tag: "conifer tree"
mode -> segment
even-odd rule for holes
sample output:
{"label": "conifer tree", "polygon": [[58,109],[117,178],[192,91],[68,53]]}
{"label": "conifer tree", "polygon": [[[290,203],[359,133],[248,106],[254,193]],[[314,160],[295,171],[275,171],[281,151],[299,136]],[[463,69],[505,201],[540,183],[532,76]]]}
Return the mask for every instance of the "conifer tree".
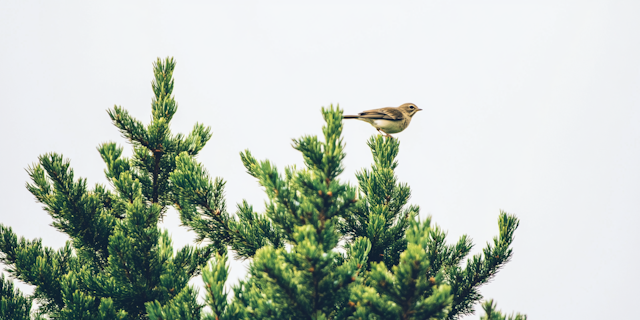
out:
{"label": "conifer tree", "polygon": [[[85,179],[75,179],[69,161],[54,153],[42,155],[37,163],[28,169],[32,182],[26,186],[54,219],[53,226],[71,237],[65,246],[56,250],[42,246],[42,241],[20,238],[8,227],[0,225],[0,262],[7,264],[10,277],[36,286],[35,293],[28,298],[15,291],[8,280],[1,279],[0,318],[29,319],[32,300],[39,303],[38,313],[30,315],[33,320],[42,314],[51,319],[388,319],[455,319],[473,312],[473,305],[482,299],[477,288],[490,280],[512,255],[511,243],[519,219],[502,211],[498,218],[499,235],[478,254],[466,259],[472,248],[471,240],[464,235],[454,244],[445,243],[446,234],[428,218],[420,220],[418,206],[407,204],[412,192],[407,184],[399,183],[395,174],[399,144],[398,140],[375,136],[368,141],[373,155],[373,166],[356,173],[358,186],[340,180],[345,154],[342,136],[342,110],[332,106],[321,111],[325,121],[322,140],[314,136],[305,136],[292,142],[304,159],[304,168],[286,167],[282,173],[269,160],[259,161],[247,150],[241,153],[241,160],[250,175],[256,178],[268,196],[264,212],[257,212],[245,201],[238,205],[234,214],[228,212],[224,196],[225,180],[212,177],[195,157],[211,137],[210,129],[197,123],[189,135],[172,134],[169,124],[178,107],[172,95],[174,60],[168,59],[154,63],[152,121],[146,126],[118,106],[108,111],[111,120],[133,147],[133,157],[122,157],[123,149],[114,143],[103,143],[98,149],[107,166],[105,173],[111,186],[97,185],[89,190]],[[159,229],[157,224],[171,205],[178,210],[183,224],[196,233],[199,247],[186,246],[174,253],[168,233]],[[251,259],[249,274],[228,292],[228,249],[241,259]],[[522,315],[506,317],[496,310],[492,300],[483,305],[486,314],[483,319],[516,320],[527,319]],[[204,305],[197,301],[197,292],[187,282],[201,271],[206,295]]]}
{"label": "conifer tree", "polygon": [[[246,201],[239,205],[235,218],[223,210],[227,208],[221,198],[223,184],[219,178],[212,179],[202,165],[192,158],[181,156],[171,178],[177,189],[183,222],[191,227],[201,239],[213,241],[222,236],[240,257],[253,258],[248,278],[234,288],[234,298],[230,304],[223,287],[226,280],[227,270],[224,248],[204,272],[208,303],[215,319],[454,319],[473,312],[472,306],[482,298],[477,288],[491,279],[512,254],[510,246],[519,221],[514,216],[501,212],[499,218],[500,235],[480,253],[463,262],[472,248],[471,240],[463,235],[456,244],[447,245],[445,241],[446,233],[428,219],[421,222],[416,220],[420,208],[406,205],[411,193],[407,184],[398,183],[394,172],[399,146],[398,140],[375,136],[368,141],[375,160],[371,170],[363,170],[356,175],[359,185],[358,189],[338,180],[345,154],[341,136],[342,110],[331,107],[322,111],[327,125],[323,128],[324,142],[310,135],[294,141],[293,145],[303,156],[306,168],[286,167],[283,175],[268,161],[257,161],[249,151],[242,152],[241,158],[249,174],[256,178],[268,195],[265,213],[256,213]],[[341,254],[337,244],[344,240],[345,253]]]}
{"label": "conifer tree", "polygon": [[169,310],[173,305],[187,303],[195,307],[186,312],[194,319],[200,318],[195,290],[186,284],[210,258],[212,249],[187,246],[174,253],[168,233],[159,229],[157,224],[175,198],[169,176],[175,169],[177,155],[182,154],[189,157],[196,156],[211,136],[209,128],[196,124],[189,135],[173,134],[170,129],[170,122],[178,107],[172,95],[174,81],[172,76],[175,64],[172,58],[154,63],[152,114],[151,122],[147,126],[135,119],[124,109],[117,106],[107,112],[114,124],[133,147],[133,157],[122,157],[123,148],[109,141],[97,148],[106,165],[105,173],[111,188],[99,184],[89,188],[85,179],[76,179],[68,159],[57,153],[43,154],[37,163],[27,169],[32,181],[26,186],[53,218],[53,226],[68,235],[70,239],[63,248],[56,250],[42,246],[41,239],[31,240],[17,237],[11,228],[0,224],[0,243],[1,261],[8,266],[9,274],[14,278],[37,287],[33,296],[40,306],[40,310],[53,319],[147,319],[146,303],[156,303]]}

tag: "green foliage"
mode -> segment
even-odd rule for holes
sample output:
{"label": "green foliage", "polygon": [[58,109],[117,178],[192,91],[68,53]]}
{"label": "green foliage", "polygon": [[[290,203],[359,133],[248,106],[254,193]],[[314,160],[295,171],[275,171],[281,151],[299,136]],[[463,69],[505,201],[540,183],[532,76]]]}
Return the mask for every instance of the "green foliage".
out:
{"label": "green foliage", "polygon": [[14,289],[13,283],[9,280],[5,279],[4,275],[0,273],[0,320],[29,320],[32,303],[31,299],[23,296],[18,290]]}
{"label": "green foliage", "polygon": [[[70,239],[64,248],[56,251],[42,246],[41,239],[30,241],[16,236],[10,228],[0,225],[0,260],[7,265],[10,276],[36,286],[34,297],[40,305],[40,310],[54,319],[147,319],[147,304],[151,314],[159,304],[162,313],[172,314],[177,305],[191,305],[196,302],[196,293],[187,283],[205,265],[211,254],[212,249],[185,247],[174,253],[168,233],[159,230],[157,225],[169,206],[176,202],[174,188],[169,177],[176,167],[176,159],[181,154],[185,157],[195,157],[211,136],[209,128],[197,123],[189,135],[171,134],[170,122],[178,107],[172,95],[174,60],[169,58],[163,61],[158,59],[154,66],[152,118],[148,125],[144,125],[119,106],[107,111],[111,120],[133,147],[133,157],[122,157],[123,148],[109,141],[97,148],[106,165],[105,174],[112,188],[99,185],[89,188],[85,179],[76,179],[69,161],[59,154],[51,153],[43,155],[27,170],[32,180],[27,187],[53,219],[53,226],[68,235]],[[181,318],[200,318],[200,308],[196,305],[187,312],[175,313]]]}
{"label": "green foliage", "polygon": [[249,173],[254,176],[265,189],[269,198],[266,214],[287,238],[290,248],[266,246],[256,252],[249,271],[251,277],[235,288],[236,296],[234,303],[245,318],[306,319],[326,319],[339,312],[348,305],[349,284],[355,282],[362,272],[364,254],[352,250],[368,250],[368,243],[354,246],[345,260],[335,249],[340,238],[336,226],[338,219],[346,215],[355,202],[355,189],[336,178],[343,170],[341,162],[344,157],[344,145],[340,136],[342,129],[342,111],[333,107],[322,110],[327,125],[323,128],[326,141],[322,142],[315,137],[306,136],[294,141],[294,147],[302,153],[307,168],[300,170],[290,167],[285,170],[285,178],[268,162],[258,162],[247,151],[241,156]]}
{"label": "green foliage", "polygon": [[[175,66],[173,59],[168,58],[164,61],[158,60],[154,65],[154,71],[155,79],[152,85],[155,96],[152,102],[152,122],[145,127],[139,120],[133,118],[126,110],[118,106],[108,111],[110,118],[121,133],[134,147],[134,156],[130,159],[120,159],[123,150],[112,143],[106,143],[98,148],[108,168],[105,172],[108,178],[117,179],[124,173],[129,173],[128,178],[141,184],[141,194],[145,201],[159,204],[163,210],[174,202],[173,190],[169,178],[176,165],[175,158],[183,152],[191,156],[197,155],[211,137],[211,132],[209,128],[197,123],[188,137],[181,134],[171,135],[169,124],[177,109],[177,104],[171,95],[174,85],[174,81],[172,77]],[[123,196],[127,196],[133,200],[133,195],[128,183],[114,183],[114,187]]]}
{"label": "green foliage", "polygon": [[[511,257],[513,236],[519,222],[515,216],[500,212],[499,235],[479,253],[467,258],[474,245],[466,235],[453,244],[446,243],[446,234],[428,218],[418,221],[419,207],[408,203],[412,192],[407,184],[398,182],[396,174],[399,140],[374,135],[368,142],[373,156],[373,165],[356,173],[358,187],[339,179],[346,154],[342,134],[342,109],[333,106],[321,109],[324,118],[323,139],[307,135],[293,141],[293,147],[301,153],[305,167],[288,166],[281,172],[268,160],[259,161],[247,150],[239,155],[248,173],[264,188],[267,198],[264,212],[257,212],[244,200],[233,213],[228,212],[224,194],[225,180],[213,176],[194,158],[212,136],[209,128],[197,123],[189,135],[173,134],[169,125],[178,107],[172,95],[174,59],[155,62],[151,122],[146,126],[118,105],[107,111],[113,123],[133,147],[133,156],[123,158],[123,148],[109,141],[97,148],[106,165],[105,173],[110,185],[89,187],[85,179],[76,179],[69,161],[57,153],[44,154],[27,170],[32,180],[27,187],[53,219],[53,226],[71,238],[59,251],[44,247],[40,240],[19,239],[9,227],[0,225],[0,259],[11,277],[37,286],[32,297],[24,297],[2,278],[0,315],[23,319],[44,315],[53,319],[209,319],[456,319],[473,312],[473,306],[483,298],[477,288],[488,282]],[[171,205],[178,210],[182,223],[197,234],[197,241],[205,246],[174,249],[168,233],[157,226]],[[229,291],[226,286],[229,270],[227,258],[229,248],[240,259],[251,259],[248,276]],[[526,315],[502,316],[491,300],[483,305],[486,320],[522,320]],[[205,302],[198,302],[198,292],[187,283],[201,272],[204,284]],[[38,314],[29,315],[32,300],[39,304]]]}
{"label": "green foliage", "polygon": [[33,297],[40,305],[41,312],[54,313],[60,310],[64,305],[62,287],[62,277],[76,267],[78,258],[73,255],[71,245],[68,241],[64,247],[56,251],[49,248],[43,247],[40,238],[32,241],[17,237],[10,227],[0,226],[0,261],[7,266],[9,275],[22,281],[36,286]]}
{"label": "green foliage", "polygon": [[[209,207],[220,208],[221,190],[216,187],[218,179],[211,179],[202,166],[189,159],[173,174],[174,184],[180,188],[183,203],[183,220],[199,233],[200,239],[215,239],[225,234],[232,249],[244,258],[253,257],[248,278],[234,287],[234,297],[230,305],[224,287],[226,278],[225,257],[210,266],[217,276],[205,279],[208,303],[218,319],[454,319],[473,312],[471,306],[482,298],[477,291],[478,286],[487,282],[511,256],[510,245],[519,220],[503,212],[499,218],[500,236],[481,253],[464,262],[472,247],[470,239],[464,235],[454,244],[446,244],[446,234],[437,226],[432,226],[429,218],[422,222],[415,221],[420,208],[407,205],[411,192],[407,185],[398,182],[394,171],[397,166],[398,140],[372,136],[368,143],[374,157],[374,166],[357,174],[358,190],[338,179],[345,154],[341,136],[341,110],[331,107],[322,111],[327,124],[323,129],[324,142],[308,135],[295,141],[293,145],[303,156],[305,168],[286,167],[283,175],[268,161],[257,161],[248,150],[240,154],[249,174],[256,178],[268,196],[264,215],[255,213],[245,201],[239,207],[235,218],[219,213],[212,216]],[[339,240],[344,241],[345,254],[340,254]]]}
{"label": "green foliage", "polygon": [[201,319],[201,307],[197,300],[197,291],[190,287],[186,287],[183,291],[182,289],[179,294],[165,304],[163,306],[158,300],[146,304],[146,308],[149,318],[153,320],[192,320]]}
{"label": "green foliage", "polygon": [[228,296],[226,290],[224,289],[224,285],[228,277],[228,268],[226,255],[217,255],[215,259],[210,262],[209,268],[205,268],[202,274],[207,292],[206,304],[212,309],[212,314],[206,315],[205,319],[232,319],[230,309],[228,303]]}
{"label": "green foliage", "polygon": [[526,320],[528,316],[520,314],[519,313],[505,316],[500,311],[496,310],[496,305],[493,300],[488,300],[490,301],[485,301],[482,305],[483,310],[485,311],[485,315],[480,318],[482,320]]}
{"label": "green foliage", "polygon": [[215,247],[219,254],[226,254],[226,246],[231,245],[232,249],[241,257],[245,258],[252,257],[258,249],[268,244],[276,246],[283,246],[279,236],[274,234],[275,230],[270,221],[256,214],[246,202],[238,206],[237,216],[241,218],[240,222],[231,217],[226,209],[226,205],[223,195],[225,182],[219,178],[212,179],[204,167],[187,154],[183,152],[177,159],[177,168],[171,175],[171,180],[176,190],[176,205],[179,210],[182,222],[197,234],[197,241],[207,240]]}
{"label": "green foliage", "polygon": [[[447,280],[452,286],[452,291],[454,295],[454,304],[448,319],[456,319],[459,315],[468,314],[473,312],[473,304],[483,299],[478,290],[479,285],[487,283],[512,256],[512,249],[510,246],[513,240],[513,233],[519,224],[519,220],[514,216],[501,211],[498,223],[500,232],[498,237],[494,237],[493,244],[489,243],[483,250],[483,254],[477,254],[467,260],[464,268],[458,265],[454,265],[450,263],[446,271],[446,276]],[[454,252],[448,261],[462,259],[461,255]],[[470,248],[470,246],[465,246],[465,249]]]}
{"label": "green foliage", "polygon": [[453,298],[450,292],[450,287],[443,283],[443,278],[440,274],[435,278],[428,275],[428,271],[430,267],[425,248],[428,244],[430,220],[423,222],[413,222],[410,228],[406,231],[407,249],[400,254],[399,264],[392,267],[390,272],[383,262],[373,264],[367,283],[371,286],[355,289],[351,299],[355,302],[357,310],[356,316],[363,319],[442,319],[447,315]]}
{"label": "green foliage", "polygon": [[340,226],[340,230],[346,237],[347,242],[360,236],[368,238],[372,245],[368,260],[372,263],[384,261],[386,265],[391,266],[398,264],[401,251],[405,250],[407,242],[404,236],[409,223],[418,215],[419,207],[414,205],[405,208],[411,193],[410,189],[407,184],[398,183],[394,170],[398,165],[396,160],[399,150],[399,140],[386,138],[382,136],[373,136],[368,142],[374,158],[374,163],[370,170],[364,169],[356,174],[359,183],[360,199],[351,214],[346,216]]}

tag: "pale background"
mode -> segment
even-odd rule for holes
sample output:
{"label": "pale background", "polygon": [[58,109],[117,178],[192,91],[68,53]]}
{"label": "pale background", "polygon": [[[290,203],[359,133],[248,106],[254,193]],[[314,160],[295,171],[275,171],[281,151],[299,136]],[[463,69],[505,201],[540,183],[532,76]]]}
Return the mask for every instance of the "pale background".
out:
{"label": "pale background", "polygon": [[[172,126],[174,132],[187,132],[197,120],[213,127],[214,136],[199,157],[213,175],[225,178],[229,209],[244,198],[261,208],[265,197],[256,182],[245,171],[237,153],[249,148],[258,159],[270,159],[280,166],[303,163],[298,153],[290,147],[290,139],[306,134],[319,134],[322,123],[319,107],[337,103],[348,113],[412,102],[425,110],[415,116],[408,130],[398,135],[401,142],[398,177],[413,188],[411,203],[421,205],[421,216],[432,215],[434,221],[448,231],[450,242],[465,232],[475,240],[476,252],[497,233],[497,218],[500,208],[522,219],[514,241],[515,257],[481,293],[497,300],[499,309],[526,313],[533,319],[635,319],[639,296],[638,257],[640,205],[640,1],[555,1],[417,1],[411,2],[339,1],[316,4],[277,1],[175,4],[155,1],[100,4],[84,2],[0,1],[0,134],[3,138],[0,172],[0,221],[28,239],[41,237],[45,245],[58,249],[67,238],[49,226],[51,219],[23,186],[29,178],[23,169],[45,152],[56,151],[71,159],[76,175],[88,178],[89,184],[106,183],[97,145],[108,140],[124,143],[104,111],[117,103],[145,122],[150,118],[152,63],[158,57],[174,56],[177,61],[175,95],[180,107]],[[365,140],[376,131],[364,122],[345,122],[346,171],[340,178],[354,182],[354,173],[372,162]],[[163,224],[171,231],[176,247],[189,243],[194,236],[178,225],[177,213],[171,211]],[[246,273],[242,264],[232,263],[232,281]]]}

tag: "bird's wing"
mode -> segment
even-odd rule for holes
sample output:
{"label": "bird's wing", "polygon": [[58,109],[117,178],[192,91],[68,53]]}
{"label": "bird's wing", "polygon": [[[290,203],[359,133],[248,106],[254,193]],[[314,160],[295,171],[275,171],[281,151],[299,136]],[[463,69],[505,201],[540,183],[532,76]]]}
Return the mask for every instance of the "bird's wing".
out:
{"label": "bird's wing", "polygon": [[368,110],[358,114],[360,118],[378,119],[393,120],[403,120],[403,113],[395,108],[381,108],[379,109]]}

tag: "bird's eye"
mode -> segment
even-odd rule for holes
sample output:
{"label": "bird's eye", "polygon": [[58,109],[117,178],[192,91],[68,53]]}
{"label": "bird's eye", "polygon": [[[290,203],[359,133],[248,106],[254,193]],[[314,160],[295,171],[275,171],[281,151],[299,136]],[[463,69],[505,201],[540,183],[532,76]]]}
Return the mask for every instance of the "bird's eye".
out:
{"label": "bird's eye", "polygon": [[408,107],[411,109],[412,109],[416,108],[413,106]]}

